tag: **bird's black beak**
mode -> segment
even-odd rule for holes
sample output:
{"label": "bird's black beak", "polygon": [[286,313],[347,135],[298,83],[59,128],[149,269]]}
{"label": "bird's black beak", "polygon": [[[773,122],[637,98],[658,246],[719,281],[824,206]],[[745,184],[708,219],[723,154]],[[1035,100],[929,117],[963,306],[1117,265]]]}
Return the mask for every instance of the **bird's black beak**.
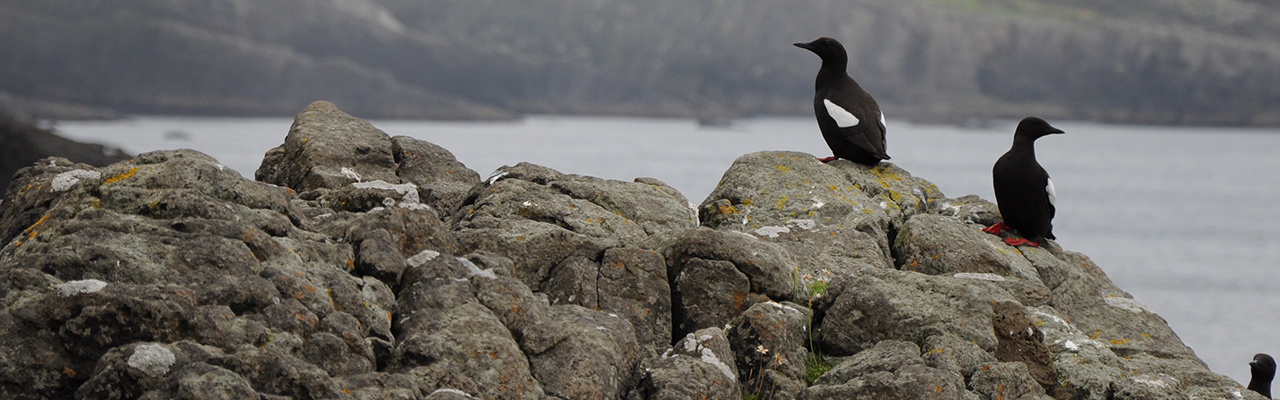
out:
{"label": "bird's black beak", "polygon": [[794,46],[813,51],[814,48],[813,48],[812,44],[808,43],[794,43]]}
{"label": "bird's black beak", "polygon": [[1062,130],[1057,128],[1051,128],[1048,133],[1049,134],[1062,134],[1066,133]]}
{"label": "bird's black beak", "polygon": [[1260,364],[1256,361],[1252,361],[1247,364],[1249,364],[1251,368],[1261,368]]}

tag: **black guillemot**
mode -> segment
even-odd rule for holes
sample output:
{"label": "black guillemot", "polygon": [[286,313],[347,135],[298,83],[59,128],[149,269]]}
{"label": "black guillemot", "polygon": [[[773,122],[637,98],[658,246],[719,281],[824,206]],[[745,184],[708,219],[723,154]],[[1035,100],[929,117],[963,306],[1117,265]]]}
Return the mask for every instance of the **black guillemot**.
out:
{"label": "black guillemot", "polygon": [[1003,222],[985,229],[987,233],[998,234],[1007,227],[1023,238],[1004,238],[1005,243],[1012,245],[1025,245],[1037,246],[1045,239],[1056,239],[1052,232],[1051,222],[1055,214],[1056,196],[1053,184],[1047,172],[1036,160],[1034,145],[1035,140],[1046,135],[1065,133],[1038,117],[1027,117],[1018,124],[1011,149],[998,159],[992,170],[994,191],[997,203]]}
{"label": "black guillemot", "polygon": [[836,40],[826,36],[808,43],[794,43],[795,46],[809,50],[818,55],[822,61],[815,84],[814,109],[818,124],[824,138],[834,155],[820,160],[827,162],[840,157],[860,164],[873,165],[890,158],[886,152],[885,129],[885,118],[876,101],[847,74],[848,57],[844,47]]}

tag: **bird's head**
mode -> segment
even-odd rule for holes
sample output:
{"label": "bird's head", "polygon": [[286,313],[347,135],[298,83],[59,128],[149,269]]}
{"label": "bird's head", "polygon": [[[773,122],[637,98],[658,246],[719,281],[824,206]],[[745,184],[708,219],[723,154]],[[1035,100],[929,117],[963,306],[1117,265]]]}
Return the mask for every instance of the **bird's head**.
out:
{"label": "bird's head", "polygon": [[847,54],[845,49],[841,43],[834,39],[829,37],[821,37],[811,42],[805,43],[795,43],[794,46],[806,49],[818,55],[824,61],[832,61],[847,60]]}
{"label": "bird's head", "polygon": [[1060,129],[1055,128],[1042,118],[1032,116],[1024,118],[1018,125],[1015,132],[1015,140],[1020,139],[1027,139],[1034,140],[1041,137],[1052,134],[1061,134],[1065,132]]}
{"label": "bird's head", "polygon": [[1252,374],[1267,379],[1271,379],[1274,375],[1276,371],[1276,364],[1274,359],[1270,356],[1263,353],[1259,353],[1254,356],[1253,361],[1249,363]]}

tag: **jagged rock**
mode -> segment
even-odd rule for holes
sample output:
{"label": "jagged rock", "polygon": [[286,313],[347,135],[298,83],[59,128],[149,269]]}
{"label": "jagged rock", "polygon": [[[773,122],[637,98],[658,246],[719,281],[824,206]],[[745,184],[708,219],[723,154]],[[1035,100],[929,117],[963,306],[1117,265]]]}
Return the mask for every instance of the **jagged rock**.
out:
{"label": "jagged rock", "polygon": [[664,355],[651,367],[643,384],[645,397],[652,400],[678,400],[682,399],[735,400],[741,398],[741,390],[738,380],[738,373],[729,341],[720,328],[712,327],[691,333],[679,341],[669,353]]}
{"label": "jagged rock", "polygon": [[456,211],[465,200],[471,188],[480,182],[479,174],[457,161],[451,152],[435,144],[405,136],[395,136],[391,138],[392,153],[397,164],[396,175],[402,179],[417,186],[422,196],[422,201],[444,214],[448,215]]}
{"label": "jagged rock", "polygon": [[946,199],[935,185],[923,179],[913,176],[905,170],[889,162],[881,162],[874,166],[861,165],[847,160],[835,160],[829,164],[844,172],[852,183],[883,210],[895,226],[900,226],[907,220],[916,214],[934,210],[937,206],[935,202]]}
{"label": "jagged rock", "polygon": [[1021,362],[1000,362],[996,363],[984,364],[972,375],[970,384],[975,392],[989,399],[1000,399],[1005,398],[1035,400],[1047,400],[1052,398],[1045,394],[1043,387],[1037,381],[1028,370],[1027,365]]}
{"label": "jagged rock", "polygon": [[754,304],[730,323],[727,335],[736,358],[737,366],[744,391],[778,399],[794,399],[805,386],[804,375],[806,352],[805,343],[808,339],[809,323],[813,313],[808,309],[790,302],[780,303],[769,301]]}
{"label": "jagged rock", "polygon": [[1021,305],[1010,302],[995,303],[992,327],[998,340],[995,357],[1002,362],[1020,364],[1044,390],[1049,390],[1058,385],[1058,374],[1048,349],[1044,342],[1044,335],[1029,318]]}
{"label": "jagged rock", "polygon": [[540,290],[552,268],[571,257],[583,257],[598,261],[605,249],[623,246],[638,246],[650,235],[694,226],[694,217],[683,196],[667,190],[666,186],[648,183],[611,181],[597,178],[563,174],[545,167],[524,163],[501,168],[482,185],[473,188],[469,202],[460,209],[455,217],[460,252],[483,250],[507,256],[515,262],[515,274],[529,287]]}
{"label": "jagged rock", "polygon": [[355,118],[343,112],[327,101],[317,101],[309,105],[296,117],[282,146],[270,150],[255,175],[257,180],[291,188],[296,191],[303,192],[324,188],[339,189],[352,183],[378,180],[398,184],[400,179],[394,174],[396,165],[389,136],[362,119]]}
{"label": "jagged rock", "polygon": [[622,247],[606,250],[599,264],[582,257],[570,258],[554,269],[545,289],[552,304],[568,303],[616,314],[628,320],[635,329],[637,340],[655,356],[668,347],[671,340],[672,324],[671,288],[668,284],[665,260],[654,251],[637,248]]}
{"label": "jagged rock", "polygon": [[815,339],[823,349],[834,355],[851,355],[871,347],[882,340],[891,339],[920,343],[930,336],[947,333],[975,343],[987,352],[995,349],[996,339],[991,329],[992,301],[1013,300],[1010,296],[992,285],[971,283],[984,282],[957,278],[932,276],[915,273],[890,270],[846,278],[833,279],[828,297],[832,300],[825,317],[815,328]]}
{"label": "jagged rock", "polygon": [[800,399],[829,399],[834,398],[855,399],[968,399],[964,378],[954,372],[926,366],[920,355],[920,348],[913,343],[894,340],[886,340],[845,360],[818,379],[815,383],[800,394]]}
{"label": "jagged rock", "polygon": [[544,392],[541,385],[533,378],[527,357],[521,350],[516,340],[495,313],[480,303],[472,287],[471,279],[485,279],[507,271],[481,270],[465,259],[437,254],[405,272],[398,302],[402,312],[395,320],[393,329],[397,344],[387,363],[387,372],[409,375],[425,381],[419,384],[427,392],[444,388],[458,390],[483,397],[503,398],[542,397]]}
{"label": "jagged rock", "polygon": [[820,162],[811,155],[797,152],[758,152],[739,157],[725,173],[717,187],[700,206],[699,216],[704,226],[747,233],[777,244],[790,251],[802,273],[818,273],[822,269],[854,269],[858,266],[887,267],[892,266],[887,231],[891,222],[885,206],[869,197],[841,171]]}
{"label": "jagged rock", "polygon": [[964,377],[965,381],[969,381],[972,376],[983,365],[998,362],[995,357],[972,342],[964,340],[957,336],[950,334],[940,334],[928,337],[920,348],[923,352],[921,357],[928,366],[958,373]]}
{"label": "jagged rock", "polygon": [[784,300],[790,299],[795,290],[795,270],[786,251],[775,244],[736,232],[698,228],[677,233],[661,246],[666,260],[673,298],[673,322],[676,334],[685,334],[702,328],[722,326],[754,304],[774,298]]}
{"label": "jagged rock", "polygon": [[962,222],[956,218],[930,214],[921,214],[911,217],[903,224],[896,237],[894,247],[899,269],[919,272],[934,275],[944,275],[990,281],[1011,293],[1023,304],[1034,306],[1045,304],[1049,301],[1051,291],[1042,283],[1038,272],[1017,248],[1004,244],[999,237],[981,232],[979,225]]}

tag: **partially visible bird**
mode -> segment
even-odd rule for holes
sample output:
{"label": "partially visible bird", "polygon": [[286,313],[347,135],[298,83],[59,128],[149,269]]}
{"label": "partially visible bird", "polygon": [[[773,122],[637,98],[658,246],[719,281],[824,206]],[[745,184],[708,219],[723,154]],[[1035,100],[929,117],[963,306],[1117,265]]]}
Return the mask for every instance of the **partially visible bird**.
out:
{"label": "partially visible bird", "polygon": [[820,160],[827,163],[839,157],[867,165],[876,165],[879,161],[890,159],[886,152],[885,127],[885,118],[876,101],[847,74],[848,57],[845,49],[837,40],[827,37],[822,37],[808,43],[795,43],[794,45],[811,51],[821,58],[822,64],[817,75],[815,85],[814,108],[818,124],[824,138],[834,155]]}
{"label": "partially visible bird", "polygon": [[1047,135],[1065,133],[1038,117],[1027,117],[1018,124],[1011,149],[998,159],[993,168],[993,184],[996,199],[1003,221],[983,230],[989,233],[998,234],[1008,227],[1023,238],[1004,238],[1005,243],[1016,246],[1022,244],[1037,246],[1045,239],[1056,239],[1052,232],[1051,222],[1055,214],[1056,196],[1053,184],[1047,172],[1035,159],[1034,140]]}
{"label": "partially visible bird", "polygon": [[1247,387],[1248,390],[1254,391],[1269,399],[1271,398],[1271,384],[1276,371],[1276,361],[1270,356],[1263,353],[1259,353],[1254,356],[1253,361],[1249,363],[1251,372],[1251,379]]}

